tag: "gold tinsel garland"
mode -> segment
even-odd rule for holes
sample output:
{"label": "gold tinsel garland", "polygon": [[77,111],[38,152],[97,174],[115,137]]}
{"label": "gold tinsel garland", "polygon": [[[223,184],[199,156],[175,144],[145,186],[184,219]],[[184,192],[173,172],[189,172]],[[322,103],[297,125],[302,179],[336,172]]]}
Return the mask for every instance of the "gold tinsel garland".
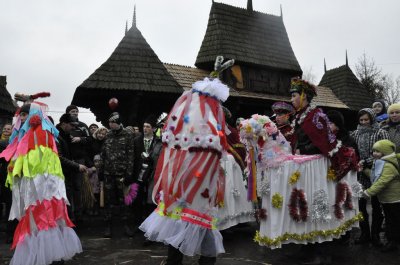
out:
{"label": "gold tinsel garland", "polygon": [[322,237],[324,238],[334,236],[339,236],[343,234],[355,223],[363,220],[362,213],[359,213],[351,219],[346,221],[341,225],[335,229],[325,230],[320,230],[314,231],[304,234],[286,233],[273,239],[268,237],[261,237],[259,231],[256,231],[256,234],[253,240],[261,245],[265,245],[269,247],[274,246],[278,247],[281,243],[289,240],[304,241],[310,241],[318,237]]}
{"label": "gold tinsel garland", "polygon": [[327,179],[331,181],[335,181],[337,178],[335,171],[335,170],[330,167],[328,170],[327,175]]}
{"label": "gold tinsel garland", "polygon": [[295,171],[290,177],[288,181],[288,183],[292,185],[296,183],[297,183],[297,182],[299,179],[301,175],[299,171]]}
{"label": "gold tinsel garland", "polygon": [[275,193],[272,197],[272,202],[271,202],[273,207],[276,208],[280,209],[282,208],[283,200],[283,196],[281,194],[277,193]]}

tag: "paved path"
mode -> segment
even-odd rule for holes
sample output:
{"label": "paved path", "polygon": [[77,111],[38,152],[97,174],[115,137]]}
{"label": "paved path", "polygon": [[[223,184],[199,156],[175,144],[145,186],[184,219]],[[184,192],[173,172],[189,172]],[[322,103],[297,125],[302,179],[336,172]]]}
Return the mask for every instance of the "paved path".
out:
{"label": "paved path", "polygon": [[[167,256],[167,248],[161,244],[153,244],[149,246],[143,246],[144,238],[142,233],[138,233],[132,238],[128,238],[124,236],[120,227],[115,229],[113,239],[106,239],[101,237],[102,233],[101,221],[89,221],[85,223],[78,233],[82,241],[84,252],[78,255],[72,260],[65,263],[67,265],[104,265],[122,264],[131,265],[135,264],[146,265],[158,265]],[[236,228],[223,234],[226,253],[218,257],[217,265],[258,265],[265,264],[282,265],[301,264],[300,259],[296,258],[300,252],[300,246],[296,245],[285,245],[282,249],[272,250],[259,246],[252,241],[253,235],[256,228],[256,224],[252,224],[247,226]],[[343,245],[335,242],[323,250],[333,255],[333,264],[348,265],[376,265],[380,264],[391,265],[400,265],[400,251],[394,253],[384,254],[374,247],[368,246]],[[4,233],[0,233],[0,264],[8,264],[12,255],[8,245],[4,244]],[[191,258],[185,257],[184,262],[185,265],[197,264],[196,258]],[[88,227],[89,223],[93,226]]]}

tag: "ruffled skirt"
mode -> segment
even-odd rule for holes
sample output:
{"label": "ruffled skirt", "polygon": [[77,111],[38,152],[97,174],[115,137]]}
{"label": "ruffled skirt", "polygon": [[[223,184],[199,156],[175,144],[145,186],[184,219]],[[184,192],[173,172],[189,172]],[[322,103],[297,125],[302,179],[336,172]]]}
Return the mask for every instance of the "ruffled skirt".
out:
{"label": "ruffled skirt", "polygon": [[185,255],[190,256],[199,255],[211,257],[215,257],[219,254],[225,252],[223,245],[222,236],[218,230],[205,228],[185,221],[173,219],[165,216],[161,216],[155,211],[141,224],[140,229],[145,232],[145,237],[153,241],[161,242],[165,244],[170,245],[177,249]]}
{"label": "ruffled skirt", "polygon": [[243,223],[255,221],[253,203],[247,200],[247,191],[245,186],[243,180],[242,172],[240,167],[237,163],[232,155],[228,155],[226,161],[221,161],[221,165],[224,169],[226,173],[225,180],[224,207],[218,209],[218,219],[217,226],[219,230],[224,230],[240,223]]}

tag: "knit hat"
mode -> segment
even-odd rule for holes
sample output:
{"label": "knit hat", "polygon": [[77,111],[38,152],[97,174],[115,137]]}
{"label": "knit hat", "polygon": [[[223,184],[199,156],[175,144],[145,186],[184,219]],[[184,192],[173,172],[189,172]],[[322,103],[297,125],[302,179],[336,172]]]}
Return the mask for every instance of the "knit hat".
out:
{"label": "knit hat", "polygon": [[365,114],[369,114],[368,115],[370,119],[370,124],[372,125],[375,121],[375,111],[374,113],[373,109],[369,108],[365,108],[361,109],[358,113],[358,117],[357,117],[358,119]]}
{"label": "knit hat", "polygon": [[78,107],[74,105],[69,105],[68,107],[67,105],[66,112],[67,113],[68,113],[72,110],[74,109],[78,110]]}
{"label": "knit hat", "polygon": [[115,112],[111,113],[111,114],[109,118],[109,122],[112,122],[117,124],[121,124],[121,121],[120,116],[118,112]]}
{"label": "knit hat", "polygon": [[293,107],[292,105],[285,102],[275,102],[271,107],[272,110],[275,114],[280,113],[293,113],[295,112]]}
{"label": "knit hat", "polygon": [[380,140],[376,142],[373,146],[373,150],[375,150],[382,153],[385,156],[389,155],[395,152],[396,147],[394,143],[389,140],[385,139],[384,140]]}
{"label": "knit hat", "polygon": [[290,93],[294,93],[296,92],[300,94],[303,92],[306,94],[309,99],[311,99],[315,96],[317,95],[316,88],[317,87],[308,82],[299,78],[300,77],[295,77],[291,79],[291,84]]}
{"label": "knit hat", "polygon": [[59,122],[62,123],[69,123],[73,125],[78,125],[78,120],[74,117],[67,113],[65,113],[60,117]]}
{"label": "knit hat", "polygon": [[395,103],[391,105],[390,105],[387,112],[389,114],[391,112],[396,111],[400,111],[400,103]]}
{"label": "knit hat", "polygon": [[24,112],[25,113],[29,114],[30,110],[31,104],[25,104],[23,105],[22,105],[20,109],[20,113]]}
{"label": "knit hat", "polygon": [[378,104],[380,104],[382,108],[381,112],[380,113],[376,113],[376,116],[378,116],[386,113],[387,112],[386,105],[385,101],[382,99],[377,99],[377,101],[376,99],[372,105],[372,109],[373,108]]}
{"label": "knit hat", "polygon": [[94,156],[93,161],[100,161],[101,159],[100,155],[98,154]]}
{"label": "knit hat", "polygon": [[345,125],[344,116],[339,111],[333,110],[331,110],[327,112],[327,114],[329,121],[335,124],[339,129],[339,130],[344,129]]}
{"label": "knit hat", "polygon": [[90,123],[89,130],[91,127],[95,127],[97,130],[99,127],[97,124],[93,123],[91,125]]}

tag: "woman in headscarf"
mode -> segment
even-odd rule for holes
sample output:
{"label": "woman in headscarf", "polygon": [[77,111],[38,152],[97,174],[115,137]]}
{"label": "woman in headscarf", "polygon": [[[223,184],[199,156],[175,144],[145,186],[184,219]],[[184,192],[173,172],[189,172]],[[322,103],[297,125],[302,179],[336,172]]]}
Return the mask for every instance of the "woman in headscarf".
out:
{"label": "woman in headscarf", "polygon": [[[358,175],[358,180],[362,185],[364,189],[368,189],[371,185],[370,175],[371,169],[373,163],[372,148],[375,143],[380,140],[389,138],[388,133],[380,128],[379,127],[375,120],[375,113],[373,109],[369,108],[364,108],[359,111],[358,118],[359,123],[357,129],[351,133],[357,144],[360,158],[360,162],[359,164],[362,170]],[[378,246],[381,245],[379,234],[383,220],[383,216],[381,206],[376,196],[371,196],[372,212],[372,222],[371,229],[368,220],[369,216],[367,210],[367,200],[364,198],[360,198],[359,203],[359,208],[363,215],[364,220],[360,221],[361,235],[356,241],[356,244],[370,243],[371,239],[373,244]]]}

